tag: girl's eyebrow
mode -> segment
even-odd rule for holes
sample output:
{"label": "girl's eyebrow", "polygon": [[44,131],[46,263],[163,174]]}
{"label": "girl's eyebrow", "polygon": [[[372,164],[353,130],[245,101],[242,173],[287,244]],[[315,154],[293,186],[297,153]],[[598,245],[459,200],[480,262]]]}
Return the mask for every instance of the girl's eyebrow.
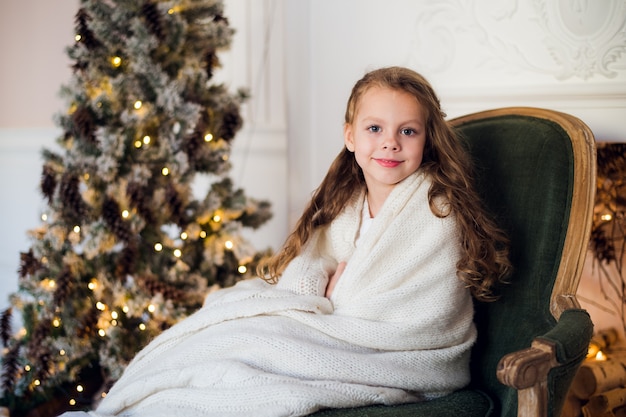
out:
{"label": "girl's eyebrow", "polygon": [[[362,122],[369,123],[382,123],[383,121],[384,120],[375,116],[367,116],[363,118],[362,117]],[[420,126],[423,126],[424,124],[420,119],[416,118],[413,119],[409,119],[398,124],[403,125],[412,124],[416,124]]]}

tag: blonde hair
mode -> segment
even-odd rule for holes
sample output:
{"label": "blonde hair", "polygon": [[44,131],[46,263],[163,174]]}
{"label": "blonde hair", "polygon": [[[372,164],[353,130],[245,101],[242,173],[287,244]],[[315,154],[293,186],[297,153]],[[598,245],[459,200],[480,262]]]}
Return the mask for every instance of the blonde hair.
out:
{"label": "blonde hair", "polygon": [[[425,113],[427,136],[421,168],[433,178],[429,194],[429,203],[432,212],[439,217],[454,215],[458,225],[461,247],[461,257],[457,264],[457,275],[466,285],[477,300],[491,301],[497,298],[492,291],[497,283],[505,280],[511,267],[509,260],[508,239],[487,213],[473,185],[472,166],[469,155],[445,119],[446,115],[441,110],[439,100],[428,81],[419,74],[409,69],[401,67],[388,67],[369,72],[354,85],[348,101],[345,116],[345,123],[352,123],[363,94],[372,87],[382,87],[407,92],[417,99]],[[354,194],[365,187],[365,180],[361,169],[357,163],[353,153],[344,148],[335,159],[292,232],[279,252],[259,264],[258,274],[269,282],[277,282],[289,262],[300,253],[303,246],[317,229],[329,224],[342,210]],[[445,213],[441,211],[435,203],[441,197],[445,198],[448,203]]]}

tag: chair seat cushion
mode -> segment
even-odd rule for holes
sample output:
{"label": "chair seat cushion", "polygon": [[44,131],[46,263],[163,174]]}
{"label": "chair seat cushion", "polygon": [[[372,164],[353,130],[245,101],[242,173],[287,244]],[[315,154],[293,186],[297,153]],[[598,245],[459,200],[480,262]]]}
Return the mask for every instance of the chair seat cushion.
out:
{"label": "chair seat cushion", "polygon": [[464,389],[440,398],[428,401],[417,403],[392,406],[386,406],[380,405],[346,409],[340,409],[324,410],[311,415],[317,417],[418,417],[422,416],[427,417],[454,417],[458,416],[471,417],[483,417],[495,415],[494,410],[493,402],[486,394],[481,391],[468,389]]}

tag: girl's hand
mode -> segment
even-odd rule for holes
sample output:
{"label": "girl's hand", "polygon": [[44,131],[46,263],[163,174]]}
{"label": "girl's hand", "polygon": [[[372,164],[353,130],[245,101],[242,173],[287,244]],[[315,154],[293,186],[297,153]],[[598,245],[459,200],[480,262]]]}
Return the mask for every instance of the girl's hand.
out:
{"label": "girl's hand", "polygon": [[345,269],[346,265],[345,261],[339,263],[336,270],[332,276],[330,278],[326,289],[325,296],[329,299],[331,295],[337,282]]}

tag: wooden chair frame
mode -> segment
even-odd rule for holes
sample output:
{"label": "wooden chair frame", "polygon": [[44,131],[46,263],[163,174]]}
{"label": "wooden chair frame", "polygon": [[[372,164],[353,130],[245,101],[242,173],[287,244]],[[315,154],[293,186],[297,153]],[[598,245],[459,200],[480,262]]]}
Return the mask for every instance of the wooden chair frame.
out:
{"label": "wooden chair frame", "polygon": [[[550,310],[557,322],[566,309],[580,309],[576,294],[581,275],[590,236],[596,186],[596,154],[594,136],[587,125],[574,116],[556,111],[529,107],[509,107],[480,112],[456,118],[451,121],[453,126],[458,127],[475,120],[506,115],[518,115],[542,118],[559,124],[571,138],[574,160],[574,184],[572,204],[563,251],[571,255],[562,259],[551,295]],[[518,417],[548,417],[548,395],[547,390],[548,372],[559,364],[556,358],[555,346],[546,340],[535,339],[529,348],[508,354],[500,360],[497,371],[497,376],[500,382],[518,390]]]}

